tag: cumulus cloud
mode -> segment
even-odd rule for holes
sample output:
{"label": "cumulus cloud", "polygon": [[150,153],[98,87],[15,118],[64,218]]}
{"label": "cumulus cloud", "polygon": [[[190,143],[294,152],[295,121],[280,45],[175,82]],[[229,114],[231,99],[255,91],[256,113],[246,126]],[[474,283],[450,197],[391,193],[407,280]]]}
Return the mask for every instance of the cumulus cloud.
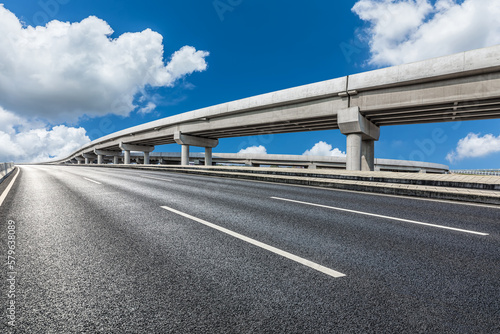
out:
{"label": "cumulus cloud", "polygon": [[114,32],[108,23],[94,16],[75,23],[52,21],[45,26],[25,27],[15,15],[0,4],[0,106],[23,117],[39,117],[53,122],[64,121],[76,121],[81,115],[100,116],[110,113],[127,116],[130,112],[139,108],[134,101],[147,87],[171,87],[180,79],[194,72],[206,70],[207,66],[205,59],[210,53],[203,51],[197,51],[193,46],[185,46],[173,54],[166,65],[164,59],[163,39],[161,35],[149,29],[135,33],[126,33],[114,39],[110,37]]}
{"label": "cumulus cloud", "polygon": [[483,157],[500,151],[500,135],[496,137],[492,134],[487,134],[481,137],[480,134],[469,133],[465,138],[460,139],[455,150],[451,151],[445,158],[451,163],[467,158],[474,158]]}
{"label": "cumulus cloud", "polygon": [[144,107],[140,109],[139,109],[138,113],[142,114],[146,114],[150,113],[155,110],[156,106],[157,107],[155,103],[151,102],[147,102],[149,103]]}
{"label": "cumulus cloud", "polygon": [[257,146],[255,146],[247,147],[246,149],[242,149],[237,153],[250,154],[267,154],[267,151],[265,147],[261,145]]}
{"label": "cumulus cloud", "polygon": [[333,148],[332,145],[326,143],[326,142],[321,141],[317,143],[309,150],[307,150],[302,154],[304,155],[309,156],[325,156],[344,157],[346,156],[345,152],[340,151],[338,148]]}
{"label": "cumulus cloud", "polygon": [[77,122],[80,117],[96,117],[112,114],[127,116],[133,111],[143,114],[153,112],[159,102],[155,95],[150,96],[147,92],[153,88],[174,86],[178,82],[187,85],[182,79],[189,74],[206,70],[207,66],[205,59],[210,53],[196,50],[193,46],[184,46],[173,54],[168,61],[164,60],[163,36],[149,29],[134,33],[126,33],[112,39],[113,30],[108,23],[94,16],[73,23],[54,20],[43,26],[25,26],[16,15],[0,4],[0,161],[33,162],[46,161],[52,158],[63,158],[90,141],[85,129],[54,124]]}
{"label": "cumulus cloud", "polygon": [[59,158],[64,158],[82,146],[90,142],[90,140],[83,128],[68,127],[63,125],[57,126],[51,128],[43,127],[41,123],[37,122],[30,122],[0,107],[0,161],[31,162],[41,162]]}
{"label": "cumulus cloud", "polygon": [[433,4],[428,0],[359,0],[351,10],[370,25],[361,35],[361,39],[368,39],[371,53],[370,64],[380,66],[401,64],[493,45],[500,44],[500,2],[496,0],[438,0]]}

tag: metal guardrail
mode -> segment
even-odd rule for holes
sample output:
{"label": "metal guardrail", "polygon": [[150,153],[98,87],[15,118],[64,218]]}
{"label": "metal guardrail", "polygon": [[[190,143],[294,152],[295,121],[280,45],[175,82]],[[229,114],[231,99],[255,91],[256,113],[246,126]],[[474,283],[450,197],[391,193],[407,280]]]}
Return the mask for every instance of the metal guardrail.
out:
{"label": "metal guardrail", "polygon": [[452,170],[451,173],[458,174],[477,175],[485,175],[496,176],[500,176],[500,169],[491,169],[489,170]]}
{"label": "metal guardrail", "polygon": [[0,163],[0,183],[12,172],[15,166],[14,163],[10,162],[11,163]]}

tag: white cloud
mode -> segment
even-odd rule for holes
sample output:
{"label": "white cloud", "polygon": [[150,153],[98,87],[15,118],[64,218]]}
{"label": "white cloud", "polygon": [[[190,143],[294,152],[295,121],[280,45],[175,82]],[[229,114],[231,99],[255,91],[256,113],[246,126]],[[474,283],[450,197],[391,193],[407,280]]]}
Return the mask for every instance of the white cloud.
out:
{"label": "white cloud", "polygon": [[252,146],[245,149],[241,149],[238,153],[249,154],[267,154],[267,151],[265,147],[261,145],[257,146]]}
{"label": "white cloud", "polygon": [[7,111],[0,107],[0,131],[5,133],[12,134],[16,132],[15,127],[16,126],[26,122],[22,118],[12,113]]}
{"label": "white cloud", "polygon": [[204,71],[207,67],[205,60],[209,53],[204,51],[198,51],[193,47],[186,45],[172,55],[170,62],[164,63],[163,37],[150,29],[135,33],[125,33],[115,39],[109,38],[114,31],[105,21],[93,16],[75,23],[52,21],[43,27],[23,27],[20,20],[0,3],[0,106],[14,112],[20,116],[29,118],[35,116],[52,122],[65,121],[76,121],[81,115],[100,116],[111,113],[125,116],[139,107],[134,104],[134,99],[144,91],[147,86],[158,87],[173,86],[177,80],[196,71]]}
{"label": "white cloud", "polygon": [[481,137],[480,134],[469,133],[465,138],[460,139],[455,150],[450,152],[445,158],[451,163],[467,158],[474,158],[483,157],[500,151],[500,135],[497,137],[491,134],[487,134]]}
{"label": "white cloud", "polygon": [[364,31],[362,39],[368,38],[371,52],[370,64],[380,66],[401,64],[493,45],[500,44],[500,0],[466,0],[462,2],[454,0],[438,0],[433,4],[428,0],[359,0],[352,9],[361,19],[369,23],[369,27]]}
{"label": "white cloud", "polygon": [[151,112],[155,110],[156,106],[157,107],[155,103],[151,102],[147,102],[149,103],[144,107],[140,109],[139,109],[138,113],[142,114],[146,114]]}
{"label": "white cloud", "polygon": [[14,161],[17,162],[39,162],[48,161],[52,158],[64,158],[82,146],[90,142],[90,140],[86,133],[85,129],[81,128],[69,127],[62,125],[49,128],[45,126],[43,122],[35,121],[29,121],[18,116],[11,112],[7,111],[0,107],[0,162]]}
{"label": "white cloud", "polygon": [[68,127],[61,125],[56,126],[51,129],[40,128],[14,134],[9,134],[0,130],[0,141],[2,144],[0,147],[0,161],[31,162],[45,162],[53,159],[64,158],[85,144],[89,143],[90,139],[86,135],[85,129],[81,128]]}
{"label": "white cloud", "polygon": [[326,143],[326,142],[321,141],[317,143],[309,150],[306,150],[303,154],[303,155],[320,156],[329,156],[340,157],[344,157],[346,156],[345,152],[340,151],[338,148],[332,148],[332,145]]}
{"label": "white cloud", "polygon": [[52,21],[45,26],[25,27],[15,15],[0,4],[0,161],[34,162],[47,161],[52,157],[63,158],[90,141],[84,128],[52,125],[62,122],[75,122],[83,115],[92,117],[113,114],[127,116],[133,110],[143,114],[151,112],[157,107],[156,95],[148,96],[148,87],[172,87],[178,82],[187,85],[180,79],[196,71],[204,71],[208,67],[204,59],[210,54],[186,45],[173,54],[168,62],[164,61],[163,36],[149,29],[135,33],[126,33],[112,40],[113,29],[104,21],[93,16],[76,23]]}

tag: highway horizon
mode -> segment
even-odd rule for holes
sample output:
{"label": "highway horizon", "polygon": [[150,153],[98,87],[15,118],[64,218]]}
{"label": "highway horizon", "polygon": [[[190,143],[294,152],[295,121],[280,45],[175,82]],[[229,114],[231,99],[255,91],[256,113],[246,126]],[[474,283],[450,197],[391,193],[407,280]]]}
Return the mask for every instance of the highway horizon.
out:
{"label": "highway horizon", "polygon": [[15,182],[0,207],[0,254],[3,258],[0,332],[17,333],[490,333],[500,332],[500,206],[420,199],[164,172],[79,166],[23,165],[15,176]]}

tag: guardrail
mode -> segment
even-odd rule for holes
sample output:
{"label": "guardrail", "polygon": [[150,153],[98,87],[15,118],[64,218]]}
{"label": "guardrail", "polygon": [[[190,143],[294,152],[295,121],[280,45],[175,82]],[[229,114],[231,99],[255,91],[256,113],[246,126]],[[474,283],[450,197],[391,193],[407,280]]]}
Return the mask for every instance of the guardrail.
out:
{"label": "guardrail", "polygon": [[11,163],[0,163],[0,183],[13,171],[15,166],[14,163],[10,162]]}
{"label": "guardrail", "polygon": [[500,169],[493,169],[489,170],[452,170],[451,173],[458,174],[477,175],[485,175],[500,176]]}

